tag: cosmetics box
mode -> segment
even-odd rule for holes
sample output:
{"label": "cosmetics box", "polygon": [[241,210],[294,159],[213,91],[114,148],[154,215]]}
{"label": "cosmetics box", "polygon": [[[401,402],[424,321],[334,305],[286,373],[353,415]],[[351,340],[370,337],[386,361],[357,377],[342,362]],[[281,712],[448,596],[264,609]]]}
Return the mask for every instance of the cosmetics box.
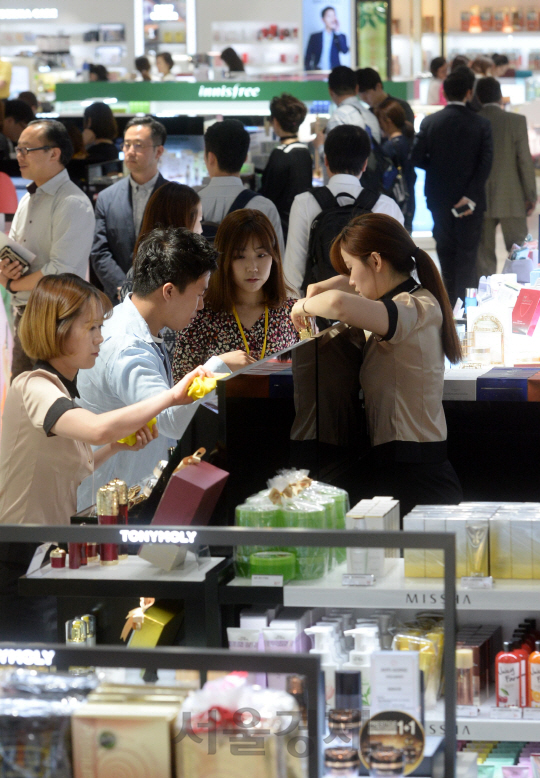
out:
{"label": "cosmetics box", "polygon": [[[442,549],[425,549],[425,574],[426,578],[444,578],[444,553]],[[425,528],[427,532],[446,532],[446,519],[442,517],[433,517],[427,518],[426,515]]]}
{"label": "cosmetics box", "polygon": [[489,535],[490,551],[490,572],[494,579],[512,579],[512,564],[510,518],[510,514],[498,513],[491,518],[490,523],[490,531]]}
{"label": "cosmetics box", "polygon": [[174,544],[165,544],[150,543],[142,545],[138,553],[139,556],[151,564],[167,572],[169,572],[180,567],[184,564],[187,553],[187,547]]}
{"label": "cosmetics box", "polygon": [[96,703],[86,705],[72,714],[72,734],[74,778],[116,778],[120,775],[128,775],[132,778],[170,778],[172,771],[172,748],[173,726],[180,709],[178,705],[156,706]]}
{"label": "cosmetics box", "polygon": [[192,524],[200,526],[207,525],[210,519],[228,478],[229,473],[203,461],[198,464],[190,465],[174,473],[171,477],[157,508],[151,525],[187,525]]}
{"label": "cosmetics box", "polygon": [[512,332],[515,334],[527,335],[532,336],[536,328],[537,323],[540,316],[540,289],[529,288],[520,290],[519,294],[512,313]]}
{"label": "cosmetics box", "polygon": [[529,402],[540,402],[540,372],[537,372],[532,376],[528,378],[528,398],[527,398]]}
{"label": "cosmetics box", "polygon": [[511,543],[512,579],[532,579],[533,575],[533,519],[523,514],[517,514],[512,517],[510,523]]}
{"label": "cosmetics box", "polygon": [[133,630],[128,644],[130,648],[153,648],[159,645],[168,646],[173,645],[183,619],[183,609],[180,605],[180,612],[177,603],[166,602],[162,604],[154,605],[145,611],[144,620],[141,630]]}
{"label": "cosmetics box", "polygon": [[492,369],[477,380],[477,400],[510,401],[527,401],[528,397],[528,379],[536,374],[538,371],[533,368],[510,368],[498,367]]}
{"label": "cosmetics box", "polygon": [[[404,567],[405,577],[420,578],[425,578],[425,550],[420,548],[416,549],[408,548],[404,550]],[[404,517],[403,522],[403,527],[404,531],[417,532],[425,532],[425,518],[422,516],[417,516],[412,513]]]}
{"label": "cosmetics box", "polygon": [[488,367],[480,369],[467,369],[469,368],[446,370],[444,378],[443,401],[476,401],[477,397],[477,379],[489,371]]}
{"label": "cosmetics box", "polygon": [[468,518],[458,514],[446,518],[446,532],[454,533],[456,537],[456,576],[458,579],[468,575],[467,552],[467,534],[466,527]]}

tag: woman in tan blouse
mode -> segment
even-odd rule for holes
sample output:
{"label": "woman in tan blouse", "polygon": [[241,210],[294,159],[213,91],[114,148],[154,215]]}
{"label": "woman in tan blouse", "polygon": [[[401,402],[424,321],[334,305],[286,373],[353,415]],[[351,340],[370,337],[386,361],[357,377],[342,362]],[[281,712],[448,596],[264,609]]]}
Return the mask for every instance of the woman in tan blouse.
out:
{"label": "woman in tan blouse", "polygon": [[[151,433],[145,424],[169,406],[191,403],[186,392],[195,375],[204,375],[208,372],[201,367],[189,374],[176,386],[149,399],[124,408],[98,415],[77,406],[76,378],[78,370],[93,368],[102,340],[101,325],[112,309],[110,301],[92,285],[71,273],[44,277],[32,292],[20,325],[20,337],[25,352],[36,361],[34,370],[19,375],[10,386],[5,402],[0,449],[0,523],[69,524],[70,518],[76,511],[76,491],[81,481],[119,450],[137,451],[157,436],[156,426]],[[132,447],[115,442],[130,434],[137,430],[137,444]],[[91,445],[102,446],[95,453]]]}
{"label": "woman in tan blouse", "polygon": [[[461,352],[449,300],[440,275],[430,256],[415,245],[407,231],[392,217],[381,214],[366,214],[356,218],[342,231],[332,246],[331,259],[338,276],[308,287],[306,298],[297,302],[292,311],[293,322],[299,328],[305,315],[318,316],[341,321],[372,333],[367,342],[360,375],[373,454],[374,471],[366,481],[375,494],[383,492],[401,500],[402,516],[417,504],[452,504],[462,500],[461,486],[446,454],[447,429],[442,403],[445,355],[453,364],[460,360]],[[411,275],[415,270],[418,280]]]}

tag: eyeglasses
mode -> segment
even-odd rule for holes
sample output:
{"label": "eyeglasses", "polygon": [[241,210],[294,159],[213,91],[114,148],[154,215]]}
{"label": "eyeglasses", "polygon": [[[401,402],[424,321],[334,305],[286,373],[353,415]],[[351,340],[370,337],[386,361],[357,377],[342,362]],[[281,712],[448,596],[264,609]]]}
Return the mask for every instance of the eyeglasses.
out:
{"label": "eyeglasses", "polygon": [[52,148],[59,148],[53,146],[47,145],[43,145],[45,146],[29,148],[27,147],[16,146],[14,150],[17,156],[25,157],[31,152],[39,150],[48,150]]}
{"label": "eyeglasses", "polygon": [[154,148],[158,147],[154,144],[149,144],[133,143],[128,141],[124,141],[121,148],[125,151],[129,151],[131,149],[137,153],[146,148]]}

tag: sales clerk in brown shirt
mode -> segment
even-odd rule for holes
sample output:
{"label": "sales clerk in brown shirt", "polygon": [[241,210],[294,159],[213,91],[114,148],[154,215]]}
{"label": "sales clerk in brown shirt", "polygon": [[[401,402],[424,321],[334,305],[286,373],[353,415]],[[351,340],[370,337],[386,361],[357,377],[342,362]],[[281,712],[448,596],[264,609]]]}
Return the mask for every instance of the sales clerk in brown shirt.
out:
{"label": "sales clerk in brown shirt", "polygon": [[[76,377],[79,369],[93,368],[102,340],[101,325],[112,310],[112,304],[104,294],[75,274],[45,275],[32,291],[20,324],[21,344],[30,358],[37,361],[34,369],[20,374],[11,384],[5,401],[0,448],[0,524],[67,525],[75,512],[77,488],[83,479],[119,450],[138,451],[157,436],[157,428],[148,429],[147,422],[168,407],[193,402],[186,393],[194,377],[209,374],[205,368],[199,368],[189,373],[175,387],[127,407],[99,414],[95,414],[77,405]],[[20,604],[17,614],[17,579],[25,573],[37,545],[0,543],[0,634],[3,640],[20,639],[23,632],[20,617],[32,610],[32,604]],[[190,311],[195,316],[203,290],[194,287],[207,285],[209,274],[185,289],[184,296],[191,288]],[[131,447],[116,441],[131,434],[137,429],[135,445]],[[26,639],[40,640],[40,631],[36,620],[33,634]],[[15,637],[8,632],[14,619],[20,631]],[[174,295],[170,306],[179,307]],[[94,453],[90,445],[102,446]]]}
{"label": "sales clerk in brown shirt", "polygon": [[461,352],[448,297],[438,270],[427,253],[416,246],[407,232],[398,221],[387,215],[371,213],[356,217],[341,233],[332,246],[331,259],[338,276],[308,287],[306,299],[297,301],[291,314],[296,326],[300,327],[305,314],[341,321],[372,333],[366,344],[360,376],[364,397],[375,474],[374,493],[384,492],[400,500],[402,516],[418,504],[455,504],[462,499],[461,486],[446,453],[447,428],[442,403],[445,355],[453,364],[460,360]]}

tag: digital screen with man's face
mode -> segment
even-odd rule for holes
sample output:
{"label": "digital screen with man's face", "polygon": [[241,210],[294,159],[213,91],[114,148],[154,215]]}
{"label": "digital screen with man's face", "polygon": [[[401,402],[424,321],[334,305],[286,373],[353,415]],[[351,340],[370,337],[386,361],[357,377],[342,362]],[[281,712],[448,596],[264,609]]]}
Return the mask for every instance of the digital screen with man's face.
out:
{"label": "digital screen with man's face", "polygon": [[349,65],[350,61],[349,49],[350,27],[350,9],[349,0],[334,0],[334,5],[327,5],[324,0],[303,0],[303,27],[305,52],[304,61],[305,70],[315,70],[330,71],[335,67],[342,65]]}
{"label": "digital screen with man's face", "polygon": [[324,15],[323,20],[326,28],[330,30],[335,30],[337,26],[339,26],[338,20],[334,9],[328,9]]}

